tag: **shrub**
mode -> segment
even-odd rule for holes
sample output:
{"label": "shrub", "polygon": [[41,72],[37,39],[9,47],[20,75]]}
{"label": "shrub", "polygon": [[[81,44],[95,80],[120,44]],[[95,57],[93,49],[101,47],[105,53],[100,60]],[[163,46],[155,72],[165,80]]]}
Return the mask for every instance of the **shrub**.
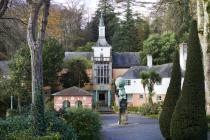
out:
{"label": "shrub", "polygon": [[207,140],[207,124],[205,104],[205,99],[204,78],[204,74],[202,62],[202,56],[200,44],[198,36],[197,25],[196,20],[191,23],[188,45],[188,54],[187,59],[185,76],[183,85],[180,98],[178,100],[176,105],[175,110],[172,116],[171,123],[171,130],[170,128],[171,138],[174,140]]}
{"label": "shrub", "polygon": [[181,90],[181,71],[179,61],[179,54],[178,49],[175,53],[173,65],[172,72],[172,74],[169,86],[167,90],[166,96],[164,101],[163,108],[162,112],[161,112],[159,120],[160,128],[162,134],[166,139],[170,139],[170,128],[171,118],[174,111],[175,106],[180,94]]}
{"label": "shrub", "polygon": [[61,136],[62,140],[75,140],[76,138],[75,132],[73,128],[63,120],[59,117],[58,118],[58,114],[54,111],[49,110],[45,112],[45,119],[47,127],[47,131],[50,133],[52,132],[54,133],[59,132]]}
{"label": "shrub", "polygon": [[144,115],[148,115],[159,114],[159,113],[161,109],[161,104],[154,103],[153,105],[147,104],[143,104],[139,109],[140,114]]}
{"label": "shrub", "polygon": [[129,113],[138,113],[139,111],[139,107],[135,107],[129,106],[128,105],[127,110]]}
{"label": "shrub", "polygon": [[78,137],[78,140],[98,140],[100,139],[100,135],[101,123],[99,117],[99,115],[95,112],[89,109],[77,108],[79,109],[71,109],[66,112],[63,116],[65,120],[66,120],[69,125],[73,126],[73,127],[75,130]]}
{"label": "shrub", "polygon": [[30,117],[16,116],[14,117],[10,117],[5,120],[0,120],[0,140],[2,140],[6,139],[7,135],[10,133],[14,133],[24,130],[29,129],[31,125],[31,119]]}
{"label": "shrub", "polygon": [[34,137],[32,131],[31,123],[32,121],[30,116],[21,116],[9,117],[5,120],[0,120],[0,140],[6,140],[4,139],[13,140],[23,140],[27,139],[34,140],[55,140],[59,139],[66,140],[75,140],[77,139],[74,129],[61,118],[56,113],[56,112],[48,110],[48,111],[45,112],[45,120],[47,128],[47,134],[41,137]]}
{"label": "shrub", "polygon": [[18,111],[14,109],[7,109],[7,110],[6,114],[7,112],[6,116],[9,117],[15,116],[18,115]]}
{"label": "shrub", "polygon": [[30,140],[28,139],[33,140],[61,140],[61,137],[59,133],[48,133],[47,135],[43,136],[32,136],[32,132],[29,128],[28,130],[21,131],[17,133],[13,133],[15,132],[9,134],[7,137],[7,140]]}

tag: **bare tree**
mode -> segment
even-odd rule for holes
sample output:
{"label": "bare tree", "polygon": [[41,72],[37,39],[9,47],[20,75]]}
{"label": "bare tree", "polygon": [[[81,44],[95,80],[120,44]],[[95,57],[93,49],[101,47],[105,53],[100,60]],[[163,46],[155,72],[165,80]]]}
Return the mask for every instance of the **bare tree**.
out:
{"label": "bare tree", "polygon": [[1,18],[4,14],[8,6],[9,0],[1,0],[0,3],[0,16]]}
{"label": "bare tree", "polygon": [[206,92],[207,110],[208,115],[210,112],[210,49],[210,42],[209,38],[210,34],[209,30],[210,26],[210,13],[209,8],[210,2],[205,0],[197,0],[197,10],[198,22],[198,26],[199,36],[201,44],[203,55],[203,60],[204,70],[205,80]]}
{"label": "bare tree", "polygon": [[[44,111],[43,92],[42,86],[43,88],[43,77],[42,56],[42,50],[45,37],[45,33],[48,20],[49,10],[50,4],[50,0],[27,0],[27,2],[29,6],[30,14],[28,23],[27,36],[27,41],[30,48],[31,57],[32,77],[32,114],[33,120],[34,134],[37,135],[43,135],[45,132]],[[41,22],[38,22],[39,19],[41,19]]]}

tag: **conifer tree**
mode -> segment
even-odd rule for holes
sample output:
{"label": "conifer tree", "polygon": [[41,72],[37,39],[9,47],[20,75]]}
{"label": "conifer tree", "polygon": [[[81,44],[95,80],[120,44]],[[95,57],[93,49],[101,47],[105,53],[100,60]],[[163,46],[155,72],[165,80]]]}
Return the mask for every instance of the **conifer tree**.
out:
{"label": "conifer tree", "polygon": [[125,17],[125,21],[122,21],[121,26],[117,28],[117,30],[114,35],[112,39],[112,42],[113,50],[120,51],[125,51],[132,52],[139,51],[140,49],[139,43],[138,32],[137,28],[135,24],[135,19],[133,17],[133,13],[131,5],[132,5],[133,1],[134,0],[126,0],[126,6]]}
{"label": "conifer tree", "polygon": [[169,86],[167,90],[166,96],[164,100],[163,109],[160,116],[159,120],[160,128],[162,134],[165,138],[166,140],[170,140],[170,128],[171,118],[174,111],[175,106],[180,94],[181,90],[181,72],[179,60],[179,54],[178,50],[176,50],[174,56],[173,65],[171,78]]}
{"label": "conifer tree", "polygon": [[103,14],[104,22],[106,28],[105,33],[106,31],[106,39],[108,42],[108,43],[112,44],[112,38],[115,32],[117,27],[119,26],[118,21],[118,19],[115,12],[114,13],[114,9],[113,5],[112,0],[99,0],[98,8],[97,9],[95,13],[95,16],[93,17],[91,22],[87,24],[86,31],[87,29],[90,33],[90,35],[88,35],[89,41],[94,42],[96,42],[98,38],[98,28],[99,20],[101,13]]}
{"label": "conifer tree", "polygon": [[198,36],[197,25],[196,21],[192,21],[190,29],[190,32],[188,44],[188,54],[186,68],[185,77],[181,93],[181,95],[176,105],[175,110],[172,116],[171,122],[171,126],[170,131],[172,140],[207,140],[207,125],[205,105],[205,98],[204,79],[204,75],[202,62],[202,58],[201,49]]}

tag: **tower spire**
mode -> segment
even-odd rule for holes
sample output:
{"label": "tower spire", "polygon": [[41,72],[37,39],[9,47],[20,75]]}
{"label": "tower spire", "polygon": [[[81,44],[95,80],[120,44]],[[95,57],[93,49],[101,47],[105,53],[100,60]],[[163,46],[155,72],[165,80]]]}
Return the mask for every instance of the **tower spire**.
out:
{"label": "tower spire", "polygon": [[99,27],[103,27],[104,25],[104,21],[102,11],[101,13],[100,20]]}
{"label": "tower spire", "polygon": [[103,16],[102,11],[101,14],[99,21],[100,21],[99,24],[99,38],[105,38],[105,28]]}

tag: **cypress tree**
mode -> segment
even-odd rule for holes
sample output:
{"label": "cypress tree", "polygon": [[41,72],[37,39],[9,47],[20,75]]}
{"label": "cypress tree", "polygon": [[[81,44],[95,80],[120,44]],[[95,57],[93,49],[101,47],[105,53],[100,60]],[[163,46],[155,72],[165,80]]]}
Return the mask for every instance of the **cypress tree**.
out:
{"label": "cypress tree", "polygon": [[171,126],[170,130],[171,138],[173,140],[207,140],[207,125],[205,105],[205,98],[204,79],[204,75],[202,62],[202,58],[201,49],[198,36],[197,25],[196,21],[192,21],[190,29],[190,32],[188,44],[188,54],[186,68],[185,77],[181,93],[181,95],[177,102],[174,113],[173,113],[171,121]]}
{"label": "cypress tree", "polygon": [[179,60],[179,54],[178,50],[176,51],[175,51],[173,63],[172,73],[170,82],[164,102],[163,106],[163,110],[162,111],[159,119],[160,129],[162,134],[165,138],[166,140],[170,140],[170,128],[171,118],[174,111],[175,106],[180,94],[181,90],[181,72]]}

